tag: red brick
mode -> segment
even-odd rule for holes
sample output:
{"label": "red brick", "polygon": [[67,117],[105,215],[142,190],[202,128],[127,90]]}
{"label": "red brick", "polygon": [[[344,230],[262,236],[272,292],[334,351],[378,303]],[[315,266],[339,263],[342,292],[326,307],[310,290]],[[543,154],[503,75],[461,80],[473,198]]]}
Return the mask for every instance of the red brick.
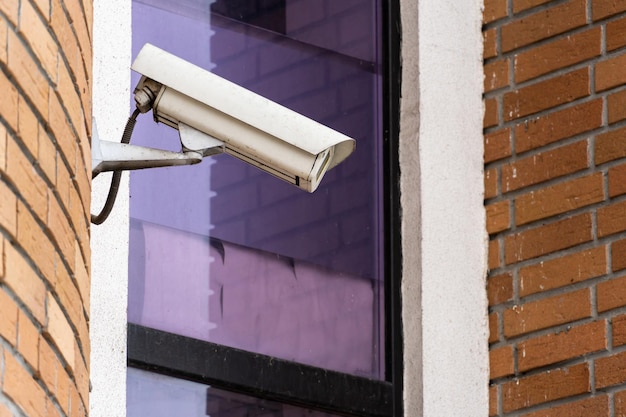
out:
{"label": "red brick", "polygon": [[513,3],[513,9],[514,13],[517,13],[521,11],[547,3],[548,3],[553,0],[514,0]]}
{"label": "red brick", "polygon": [[621,240],[613,242],[611,246],[612,270],[614,272],[621,270],[626,269],[626,238],[625,240]]}
{"label": "red brick", "polygon": [[554,149],[534,154],[502,166],[502,188],[504,192],[508,192],[556,178],[574,173],[587,168],[589,164],[588,157],[588,144],[586,140],[577,142]]}
{"label": "red brick", "polygon": [[498,317],[497,313],[491,313],[488,318],[489,322],[489,328],[490,332],[489,337],[489,343],[494,343],[498,341],[499,339],[499,328]]}
{"label": "red brick", "polygon": [[626,45],[626,18],[620,18],[620,19],[609,22],[606,25],[606,45],[607,51],[612,51],[620,48]]}
{"label": "red brick", "polygon": [[517,54],[514,59],[514,67],[515,81],[518,83],[529,80],[556,70],[562,69],[598,56],[601,54],[601,45],[602,33],[600,27],[596,27],[586,31],[575,34],[547,43]]}
{"label": "red brick", "polygon": [[[607,96],[608,122],[611,124],[626,119],[626,89],[618,92],[611,94]],[[626,39],[626,33],[625,36]]]}
{"label": "red brick", "polygon": [[497,30],[494,28],[483,31],[483,50],[484,48],[483,55],[484,59],[491,58],[497,56]]}
{"label": "red brick", "polygon": [[485,199],[493,198],[493,197],[497,196],[498,192],[498,173],[497,169],[494,168],[490,169],[485,169],[484,177]]}
{"label": "red brick", "polygon": [[500,267],[500,249],[498,240],[493,240],[489,242],[488,253],[488,269],[494,269]]}
{"label": "red brick", "polygon": [[600,164],[614,160],[626,157],[626,128],[621,128],[606,133],[597,135],[594,145],[595,151],[595,163]]}
{"label": "red brick", "polygon": [[502,49],[505,52],[548,38],[585,25],[586,23],[586,2],[583,0],[573,0],[556,6],[544,9],[532,14],[506,24],[502,28]]}
{"label": "red brick", "polygon": [[602,282],[597,285],[597,308],[599,312],[602,312],[621,307],[626,305],[626,276],[618,278],[615,278],[608,281]]}
{"label": "red brick", "polygon": [[484,65],[484,71],[485,75],[484,84],[484,91],[487,92],[508,86],[509,84],[509,59],[501,59],[499,60],[492,60]]}
{"label": "red brick", "polygon": [[589,392],[591,391],[588,364],[584,363],[567,368],[561,368],[522,378],[513,380],[502,385],[503,407],[503,412],[506,413],[559,399]]}
{"label": "red brick", "polygon": [[626,3],[620,0],[594,0],[592,3],[592,16],[594,21],[614,15],[618,13],[626,11]]}
{"label": "red brick", "polygon": [[507,0],[485,0],[484,4],[483,17],[483,22],[488,23],[507,16]]}
{"label": "red brick", "polygon": [[608,270],[606,252],[606,247],[600,246],[529,266],[520,269],[519,273],[520,285],[520,296],[525,296],[536,293],[562,287],[606,274]]}
{"label": "red brick", "polygon": [[611,356],[598,359],[595,362],[595,370],[596,388],[601,389],[610,386],[625,383],[626,381],[626,352],[622,352]]}
{"label": "red brick", "polygon": [[562,75],[558,75],[554,77],[504,94],[503,100],[504,116],[505,120],[508,121],[527,116],[553,107],[572,102],[577,99],[585,97],[590,94],[589,76],[589,68],[583,68]]}
{"label": "red brick", "polygon": [[610,415],[609,397],[606,395],[601,395],[595,397],[578,400],[557,406],[552,406],[545,409],[523,415],[523,417],[609,417]]}
{"label": "red brick", "polygon": [[507,265],[529,259],[544,255],[581,244],[592,240],[592,223],[590,214],[583,214],[551,223],[511,235],[506,237],[505,242],[505,261]]}
{"label": "red brick", "polygon": [[579,178],[527,193],[516,198],[515,202],[516,224],[521,225],[560,214],[599,202],[604,201],[604,183],[603,174],[599,172],[588,176]]}
{"label": "red brick", "polygon": [[626,206],[626,201],[621,201],[623,202],[614,203],[608,206],[602,207],[597,210],[597,228],[599,237],[603,237],[626,230]]}
{"label": "red brick", "polygon": [[602,126],[602,121],[603,107],[602,100],[598,99],[590,102],[584,103],[542,116],[527,120],[519,124],[515,128],[515,146],[517,152],[523,152],[543,146],[574,136],[584,133]]}
{"label": "red brick", "polygon": [[619,391],[614,394],[614,417],[626,417],[626,390],[624,391]]}
{"label": "red brick", "polygon": [[489,305],[496,305],[511,300],[513,297],[513,278],[511,272],[489,277],[487,283],[487,289]]}
{"label": "red brick", "polygon": [[[483,124],[485,128],[494,126],[498,125],[499,121],[498,112],[498,104],[496,98],[491,98],[489,99],[485,99],[484,102],[485,107],[484,118]],[[0,75],[0,87],[2,87],[2,83],[1,74]],[[2,110],[1,106],[0,110]]]}
{"label": "red brick", "polygon": [[557,333],[553,333],[524,341],[518,345],[518,365],[520,373],[536,368],[575,358],[587,354],[607,349],[606,330],[606,324],[604,320],[595,322],[582,325]]}
{"label": "red brick", "polygon": [[507,199],[496,203],[490,204],[486,206],[487,230],[489,234],[497,233],[505,230],[509,228],[511,224],[510,215],[510,203]]}
{"label": "red brick", "polygon": [[581,319],[590,317],[592,312],[590,300],[590,293],[588,289],[584,289],[559,295],[544,299],[515,306],[504,311],[504,333],[506,337],[512,337],[566,323]]}
{"label": "red brick", "polygon": [[623,69],[626,64],[626,54],[622,54],[597,63],[596,65],[595,78],[595,83],[596,91],[602,91],[622,85],[626,83],[626,75],[623,70]]}
{"label": "red brick", "polygon": [[498,385],[494,385],[489,387],[489,417],[494,416],[498,414]]}
{"label": "red brick", "polygon": [[509,128],[489,133],[484,135],[484,160],[486,163],[511,156],[511,132]]}
{"label": "red brick", "polygon": [[513,346],[504,346],[499,348],[491,349],[489,353],[490,375],[490,379],[493,379],[505,376],[512,375],[514,372]]}
{"label": "red brick", "polygon": [[621,315],[612,318],[612,331],[613,341],[612,346],[615,347],[621,346],[626,344],[626,315]]}

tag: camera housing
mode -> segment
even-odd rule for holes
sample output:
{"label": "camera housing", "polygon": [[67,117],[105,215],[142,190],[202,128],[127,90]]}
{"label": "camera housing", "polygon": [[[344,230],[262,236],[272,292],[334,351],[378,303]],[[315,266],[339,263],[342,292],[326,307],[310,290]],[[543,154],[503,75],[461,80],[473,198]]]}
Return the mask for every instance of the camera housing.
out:
{"label": "camera housing", "polygon": [[190,63],[151,44],[146,44],[138,54],[131,68],[142,76],[135,90],[135,100],[142,113],[152,110],[154,119],[180,131],[181,127],[198,131],[222,144],[223,151],[309,192],[315,191],[326,172],[347,158],[355,150],[355,140],[272,101]]}

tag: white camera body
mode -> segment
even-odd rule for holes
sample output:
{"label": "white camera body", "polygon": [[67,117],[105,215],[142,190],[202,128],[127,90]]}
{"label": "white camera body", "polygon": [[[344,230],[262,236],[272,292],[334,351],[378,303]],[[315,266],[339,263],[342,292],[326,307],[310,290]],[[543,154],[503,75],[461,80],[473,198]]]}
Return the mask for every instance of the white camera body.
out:
{"label": "white camera body", "polygon": [[312,193],[318,186],[326,171],[340,163],[354,151],[356,143],[353,139],[188,62],[150,44],[146,44],[137,56],[131,68],[143,76],[134,91],[151,95],[150,104],[154,119],[176,129],[190,127],[223,143],[223,151]]}

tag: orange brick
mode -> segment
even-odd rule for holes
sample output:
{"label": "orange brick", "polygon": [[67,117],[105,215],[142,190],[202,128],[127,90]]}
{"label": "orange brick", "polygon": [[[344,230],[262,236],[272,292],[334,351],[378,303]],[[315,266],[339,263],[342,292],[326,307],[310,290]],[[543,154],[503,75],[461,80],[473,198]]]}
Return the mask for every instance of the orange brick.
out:
{"label": "orange brick", "polygon": [[626,45],[626,18],[620,18],[620,19],[606,23],[606,45],[607,51],[612,51],[620,48]]}
{"label": "orange brick", "polygon": [[512,375],[514,372],[513,346],[504,346],[500,348],[491,349],[489,353],[490,375],[490,379],[493,379],[505,376]]}
{"label": "orange brick", "polygon": [[526,267],[520,269],[519,273],[520,285],[520,295],[525,296],[536,293],[562,287],[606,274],[608,270],[606,252],[606,247],[600,246]]}
{"label": "orange brick", "polygon": [[626,344],[626,315],[621,315],[612,318],[611,323],[612,321],[612,329],[613,341],[612,346],[614,347],[621,346]]}
{"label": "orange brick", "polygon": [[489,234],[497,233],[505,230],[509,228],[511,223],[510,218],[510,205],[508,200],[503,201],[487,205],[486,210],[487,226],[487,230]]}
{"label": "orange brick", "polygon": [[498,341],[499,339],[499,328],[498,317],[497,313],[491,313],[488,318],[489,324],[489,328],[490,332],[489,337],[489,343],[494,343]]}
{"label": "orange brick", "polygon": [[597,308],[599,312],[602,312],[621,307],[626,305],[626,276],[618,278],[615,278],[608,281],[602,282],[597,285]]}
{"label": "orange brick", "polygon": [[484,84],[484,91],[487,92],[508,86],[509,84],[509,59],[501,59],[499,60],[494,60],[489,62],[484,65],[484,71],[485,75]]}
{"label": "orange brick", "polygon": [[559,399],[589,392],[591,391],[588,364],[584,363],[567,368],[561,368],[522,378],[513,380],[502,385],[503,408],[503,412],[506,413]]}
{"label": "orange brick", "polygon": [[561,183],[522,195],[515,200],[516,225],[521,225],[560,214],[599,202],[604,201],[603,174],[599,172],[588,176]]}
{"label": "orange brick", "polygon": [[9,35],[8,59],[9,69],[28,99],[33,103],[36,110],[41,114],[46,115],[48,110],[49,87],[46,75],[38,68],[38,63],[34,61],[30,53],[20,39],[10,30]]}
{"label": "orange brick", "polygon": [[600,27],[595,27],[586,31],[575,34],[547,43],[517,54],[514,59],[514,67],[515,81],[518,83],[529,80],[548,73],[588,60],[601,54],[601,45],[602,33]]}
{"label": "orange brick", "polygon": [[504,116],[505,120],[508,121],[527,116],[553,107],[572,102],[577,99],[585,97],[590,94],[589,76],[589,68],[582,68],[562,75],[558,75],[554,77],[504,94],[503,100]]}
{"label": "orange brick", "polygon": [[46,325],[45,332],[56,345],[71,369],[75,369],[75,365],[74,360],[75,356],[74,343],[74,334],[61,308],[53,297],[48,297],[48,320]]}
{"label": "orange brick", "polygon": [[590,300],[590,293],[588,289],[584,289],[559,295],[544,299],[515,306],[504,311],[504,334],[508,337],[512,337],[585,318],[590,317],[592,312]]}
{"label": "orange brick", "polygon": [[0,113],[7,122],[13,129],[17,130],[18,122],[18,95],[16,87],[7,79],[4,73],[0,72],[0,91],[2,91],[2,100],[0,100]]}
{"label": "orange brick", "polygon": [[488,265],[489,269],[494,269],[500,266],[500,249],[498,240],[493,240],[489,242],[488,255]]}
{"label": "orange brick", "polygon": [[55,393],[56,389],[57,372],[58,362],[58,358],[49,345],[47,340],[40,335],[39,342],[38,360],[39,366],[39,375],[42,381],[51,393]]}
{"label": "orange brick", "polygon": [[54,240],[60,249],[62,255],[68,260],[73,262],[74,258],[74,246],[75,236],[73,231],[70,227],[67,214],[62,210],[56,198],[52,195],[49,201],[49,207],[47,220],[46,224]]}
{"label": "orange brick", "polygon": [[38,370],[39,330],[21,310],[18,317],[18,333],[17,337],[18,341],[18,351],[36,372]]}
{"label": "orange brick", "polygon": [[[24,2],[20,10],[20,23],[19,30],[20,34],[27,39],[33,51],[39,62],[52,80],[56,79],[57,58],[58,54],[58,47],[56,43],[49,34],[47,26],[36,11],[30,4],[30,2]],[[44,13],[48,14],[50,10],[45,10]]]}
{"label": "orange brick", "polygon": [[20,200],[18,203],[18,219],[17,234],[19,242],[28,255],[34,262],[36,266],[44,277],[51,283],[55,273],[55,250],[50,241],[39,224],[38,224]]}
{"label": "orange brick", "polygon": [[621,270],[626,269],[626,240],[622,240],[616,241],[611,244],[612,269],[612,271],[615,272]]}
{"label": "orange brick", "polygon": [[8,188],[3,182],[0,182],[0,201],[3,201],[0,205],[0,223],[6,231],[12,236],[16,236],[17,226],[17,199],[13,191]]}
{"label": "orange brick", "polygon": [[518,345],[518,367],[521,372],[547,365],[574,358],[587,354],[607,349],[606,330],[606,324],[604,320],[595,322],[582,325],[572,328],[562,332],[553,333],[524,341]]}
{"label": "orange brick", "polygon": [[6,130],[4,127],[4,125],[0,124],[0,172],[4,172],[6,169],[6,153],[7,139]]}
{"label": "orange brick", "polygon": [[45,287],[42,281],[21,254],[10,244],[4,244],[6,273],[3,282],[10,287],[24,304],[27,305],[34,317],[41,323],[45,323],[45,300],[46,294]]}
{"label": "orange brick", "polygon": [[595,362],[595,370],[596,388],[603,388],[614,385],[621,384],[626,382],[626,352],[622,352],[611,356],[598,359]]}
{"label": "orange brick", "polygon": [[494,28],[483,31],[483,36],[484,40],[483,49],[484,49],[483,54],[484,59],[491,58],[497,56],[497,30]]}
{"label": "orange brick", "polygon": [[607,96],[608,120],[610,124],[626,119],[626,89],[618,92],[611,94]]}
{"label": "orange brick", "polygon": [[507,16],[507,0],[485,0],[484,4],[483,17],[483,22],[488,23],[494,21],[503,17]]}
{"label": "orange brick", "polygon": [[[497,102],[495,98],[485,99],[484,102],[485,107],[484,120],[483,124],[485,128],[494,126],[498,125],[499,121],[498,112],[498,106]],[[0,87],[2,87],[2,81],[0,77]]]}
{"label": "orange brick", "polygon": [[32,164],[24,154],[14,140],[9,139],[7,145],[7,174],[25,200],[29,207],[33,209],[42,221],[46,219],[47,205],[47,192],[48,188],[43,180],[34,169]]}
{"label": "orange brick", "polygon": [[[50,106],[49,123],[55,139],[59,147],[60,154],[71,176],[76,172],[77,146],[76,138],[70,127],[70,124],[56,95],[53,95],[50,100]],[[56,164],[60,167],[62,163]],[[57,168],[59,172],[62,168]]]}
{"label": "orange brick", "polygon": [[510,156],[511,156],[511,132],[509,128],[489,133],[484,135],[484,161],[487,163]]}
{"label": "orange brick", "polygon": [[14,0],[0,0],[0,8],[3,12],[8,18],[11,22],[13,26],[17,26],[18,14],[18,10],[19,2],[15,2]]}
{"label": "orange brick", "polygon": [[562,4],[542,10],[506,24],[502,28],[502,49],[505,52],[548,38],[585,25],[586,23],[586,2],[583,0],[573,0]]}
{"label": "orange brick", "polygon": [[530,150],[598,128],[602,126],[602,119],[603,107],[602,100],[598,99],[587,103],[583,103],[572,107],[532,119],[526,120],[515,127],[516,149],[517,152],[522,152]]}
{"label": "orange brick", "polygon": [[603,237],[626,230],[626,211],[626,201],[616,203],[597,209],[597,228],[599,237]]}
{"label": "orange brick", "polygon": [[578,400],[557,406],[552,406],[545,409],[523,415],[523,417],[606,417],[610,416],[609,396],[605,395],[600,395],[600,396]]}
{"label": "orange brick", "polygon": [[43,390],[32,376],[26,370],[23,365],[6,350],[4,350],[4,377],[3,391],[8,396],[22,409],[25,414],[31,417],[44,417],[45,413],[46,396]]}
{"label": "orange brick", "polygon": [[626,157],[626,128],[621,128],[606,133],[597,135],[594,145],[595,151],[595,163],[600,164],[614,160]]}
{"label": "orange brick", "polygon": [[503,303],[512,299],[513,297],[513,278],[511,273],[505,273],[503,274],[497,275],[489,277],[487,283],[487,291],[490,306]]}
{"label": "orange brick", "polygon": [[592,16],[594,21],[608,17],[616,14],[622,12],[626,11],[626,5],[623,1],[617,0],[594,0],[592,3]]}
{"label": "orange brick", "polygon": [[505,242],[505,261],[507,265],[529,259],[541,256],[577,245],[592,240],[592,223],[590,214],[583,214],[551,223],[511,235],[506,237]]}
{"label": "orange brick", "polygon": [[626,64],[626,54],[622,54],[611,58],[607,60],[596,63],[595,82],[596,91],[602,91],[622,85],[626,83],[626,76],[624,73],[623,69]]}
{"label": "orange brick", "polygon": [[19,98],[18,123],[19,135],[23,142],[26,146],[31,155],[36,157],[38,154],[38,150],[39,124],[35,115],[22,97]]}
{"label": "orange brick", "polygon": [[0,336],[9,342],[12,346],[17,346],[17,333],[18,311],[17,303],[0,287]]}
{"label": "orange brick", "polygon": [[573,173],[587,168],[589,164],[588,157],[587,141],[583,140],[551,150],[531,155],[508,164],[502,166],[502,190],[506,192],[515,190]]}
{"label": "orange brick", "polygon": [[493,168],[494,169],[487,169],[484,173],[484,177],[485,199],[493,198],[493,197],[497,196],[498,192],[498,174],[497,169]]}

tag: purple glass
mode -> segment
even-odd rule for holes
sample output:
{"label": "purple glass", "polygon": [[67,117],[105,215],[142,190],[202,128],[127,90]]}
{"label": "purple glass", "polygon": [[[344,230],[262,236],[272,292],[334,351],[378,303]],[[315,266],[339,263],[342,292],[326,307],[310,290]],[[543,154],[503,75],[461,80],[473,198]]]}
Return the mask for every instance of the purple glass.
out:
{"label": "purple glass", "polygon": [[[357,139],[357,150],[341,165],[327,173],[318,190],[310,195],[227,155],[208,158],[201,165],[132,172],[131,178],[131,213],[129,321],[178,334],[352,374],[378,378],[383,376],[381,181],[381,153],[378,0],[333,1],[329,0],[216,1],[188,0],[173,3],[164,0],[134,0],[133,5],[133,46],[135,55],[145,42],[151,43]],[[177,131],[152,122],[144,114],[135,129],[134,143],[166,149],[178,149]]]}
{"label": "purple glass", "polygon": [[222,390],[196,383],[130,368],[127,375],[127,417],[169,417],[173,416],[188,417],[321,417],[334,417],[335,415],[247,396]]}

